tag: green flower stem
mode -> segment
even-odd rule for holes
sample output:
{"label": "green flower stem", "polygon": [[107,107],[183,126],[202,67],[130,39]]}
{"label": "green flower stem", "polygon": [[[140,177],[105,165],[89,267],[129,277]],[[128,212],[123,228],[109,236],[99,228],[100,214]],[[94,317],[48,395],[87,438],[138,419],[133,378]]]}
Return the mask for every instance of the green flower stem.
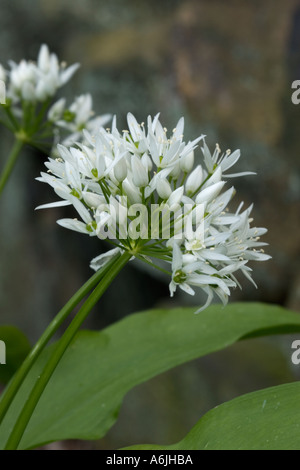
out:
{"label": "green flower stem", "polygon": [[51,99],[49,97],[42,105],[39,112],[36,117],[34,130],[36,133],[41,126],[43,119],[48,108],[51,103]]}
{"label": "green flower stem", "polygon": [[4,106],[4,111],[5,111],[8,118],[12,125],[14,130],[17,131],[20,129],[20,125],[16,118],[15,117],[12,111],[10,106]]}
{"label": "green flower stem", "polygon": [[56,348],[34,386],[20,414],[5,446],[5,450],[15,450],[18,446],[30,419],[43,392],[51,377],[67,348],[91,310],[95,305],[109,286],[113,280],[130,259],[132,255],[126,252],[116,260],[106,275],[98,285],[83,305],[57,344]]}
{"label": "green flower stem", "polygon": [[68,316],[78,304],[100,281],[112,265],[115,260],[114,259],[104,267],[96,272],[71,298],[52,321],[35,345],[6,388],[0,400],[0,425],[8,409],[27,374],[41,353],[44,348]]}
{"label": "green flower stem", "polygon": [[16,138],[15,142],[12,149],[8,159],[6,163],[2,173],[0,177],[0,194],[1,194],[11,173],[13,169],[19,154],[24,144],[24,142],[20,139]]}

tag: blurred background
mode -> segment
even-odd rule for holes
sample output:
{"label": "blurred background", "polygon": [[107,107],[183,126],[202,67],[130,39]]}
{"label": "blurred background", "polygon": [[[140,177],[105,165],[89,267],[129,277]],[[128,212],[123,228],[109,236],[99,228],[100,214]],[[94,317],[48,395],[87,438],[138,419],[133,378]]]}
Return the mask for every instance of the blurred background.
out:
{"label": "blurred background", "polygon": [[[192,139],[203,133],[207,135],[207,143],[213,148],[217,141],[223,150],[241,148],[242,154],[236,171],[256,171],[257,175],[233,180],[237,191],[233,207],[244,201],[246,206],[254,202],[255,225],[267,227],[269,231],[264,238],[270,245],[267,250],[273,257],[271,261],[253,266],[258,289],[243,281],[243,291],[233,291],[231,301],[259,301],[275,303],[300,311],[299,234],[299,199],[300,107],[291,103],[291,82],[300,79],[300,2],[295,0],[240,1],[236,0],[116,0],[109,2],[102,0],[2,0],[0,20],[0,61],[5,67],[8,60],[36,59],[40,44],[46,42],[62,61],[81,63],[81,67],[69,85],[60,91],[70,99],[87,92],[92,92],[96,114],[112,113],[117,115],[120,130],[125,127],[126,114],[129,110],[141,121],[145,121],[148,114],[160,113],[165,126],[172,129],[182,115],[186,118],[185,139]],[[52,190],[34,179],[43,170],[45,157],[28,149],[22,155],[0,202],[0,323],[19,326],[34,343],[53,317],[69,298],[91,275],[89,264],[91,259],[107,249],[101,241],[58,227],[55,220],[69,215],[65,208],[34,212],[35,206],[56,199]],[[142,442],[171,443],[181,439],[207,409],[243,393],[296,379],[299,375],[297,368],[292,368],[290,358],[290,338],[243,342],[225,351],[183,366],[136,388],[125,399],[118,422],[103,441],[90,443],[74,442],[55,444],[51,448],[109,449]],[[102,328],[133,312],[160,306],[199,305],[205,299],[179,295],[170,301],[167,279],[132,263],[116,280],[86,323],[86,328]],[[12,137],[0,128],[0,169],[12,145]]]}

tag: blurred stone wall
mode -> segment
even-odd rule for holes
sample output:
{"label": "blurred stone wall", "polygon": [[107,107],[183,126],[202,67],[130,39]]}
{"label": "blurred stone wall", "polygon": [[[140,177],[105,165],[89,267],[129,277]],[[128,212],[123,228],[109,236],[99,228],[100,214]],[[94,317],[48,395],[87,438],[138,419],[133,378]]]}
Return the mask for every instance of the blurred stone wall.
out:
{"label": "blurred stone wall", "polygon": [[[253,266],[259,290],[243,281],[243,290],[233,292],[232,300],[256,300],[278,303],[296,309],[300,308],[299,240],[299,163],[300,141],[299,130],[300,108],[291,103],[291,82],[300,78],[300,2],[296,0],[269,0],[261,1],[215,0],[116,0],[112,3],[101,0],[17,0],[2,0],[0,19],[0,62],[5,65],[9,59],[35,58],[41,43],[45,42],[67,63],[80,62],[82,66],[70,85],[60,92],[70,98],[88,91],[93,94],[96,113],[116,113],[121,127],[125,124],[126,112],[131,111],[141,120],[159,111],[166,127],[173,128],[180,116],[184,114],[186,122],[185,137],[189,139],[205,132],[210,147],[218,142],[223,150],[241,148],[242,154],[237,170],[256,170],[257,176],[245,177],[234,182],[238,191],[234,204],[254,202],[253,216],[257,225],[270,229],[265,239],[270,245],[266,250],[274,257],[271,261]],[[64,209],[34,212],[36,205],[54,200],[52,191],[34,180],[43,168],[44,157],[28,149],[22,156],[0,202],[0,313],[1,323],[13,323],[21,327],[34,342],[53,316],[82,283],[90,276],[89,260],[107,248],[100,242],[58,227],[55,221],[69,213]],[[180,295],[170,301],[167,280],[147,270],[130,265],[110,289],[86,326],[102,327],[131,312],[159,305],[202,303],[204,297],[190,298]],[[200,365],[188,369],[199,386],[210,387],[212,362],[201,380]],[[0,169],[11,146],[11,137],[0,128]],[[223,400],[220,394],[209,391],[211,405]],[[190,428],[196,417],[184,422],[178,418],[178,428]],[[145,392],[142,388],[141,395],[135,395],[133,403],[143,399]],[[226,396],[227,400],[242,389],[238,387]],[[171,373],[168,384],[172,388],[176,380]],[[181,435],[170,431],[168,435],[171,440]],[[254,371],[248,382],[253,384]]]}

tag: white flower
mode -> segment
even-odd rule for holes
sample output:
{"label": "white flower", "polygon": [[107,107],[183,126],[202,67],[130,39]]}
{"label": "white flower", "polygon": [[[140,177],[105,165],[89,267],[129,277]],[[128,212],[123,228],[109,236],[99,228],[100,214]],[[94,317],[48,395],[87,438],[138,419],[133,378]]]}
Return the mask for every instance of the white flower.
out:
{"label": "white flower", "polygon": [[55,103],[50,109],[48,113],[48,119],[56,125],[58,129],[68,131],[68,136],[62,141],[65,146],[68,147],[79,141],[86,143],[82,130],[85,129],[92,135],[98,133],[99,129],[108,123],[111,119],[111,115],[107,114],[95,116],[95,112],[93,109],[93,102],[92,97],[89,93],[78,96],[70,106],[69,108],[66,108],[66,103],[64,98]]}
{"label": "white flower", "polygon": [[[172,297],[178,288],[193,296],[197,287],[207,293],[207,301],[198,311],[202,310],[210,304],[215,294],[223,303],[227,303],[231,288],[241,287],[236,275],[240,272],[253,283],[249,261],[264,261],[271,258],[260,248],[266,244],[259,240],[267,229],[251,227],[251,207],[241,212],[242,204],[233,213],[227,208],[235,193],[234,187],[224,188],[227,172],[239,159],[240,151],[221,153],[218,145],[212,156],[201,135],[193,141],[186,143],[183,138],[184,119],[180,119],[170,135],[160,122],[158,113],[153,119],[149,116],[146,124],[139,124],[130,112],[127,117],[128,128],[119,133],[114,117],[111,130],[100,128],[92,134],[85,130],[80,140],[68,148],[63,145],[58,146],[59,159],[50,158],[46,165],[51,174],[42,173],[39,180],[51,185],[63,201],[40,207],[55,207],[72,204],[80,219],[63,219],[57,222],[67,228],[103,239],[110,239],[117,246],[116,250],[127,251],[134,257],[141,259],[160,269],[165,269],[155,264],[155,257],[161,260],[171,270],[170,293]],[[96,258],[92,263],[93,269],[100,269],[117,251],[113,250]],[[82,102],[83,108],[81,112],[82,119],[90,116],[91,102],[86,95]],[[196,151],[197,144],[202,140],[204,161],[200,161]],[[196,159],[196,168],[192,171],[192,163]]]}
{"label": "white flower", "polygon": [[23,60],[18,64],[12,61],[10,63],[11,70],[7,73],[8,89],[7,95],[16,103],[22,100],[34,102],[37,101],[44,101],[54,96],[57,90],[68,82],[74,74],[78,68],[80,64],[74,64],[67,68],[59,63],[57,56],[49,51],[48,46],[44,44],[41,46],[36,63]]}

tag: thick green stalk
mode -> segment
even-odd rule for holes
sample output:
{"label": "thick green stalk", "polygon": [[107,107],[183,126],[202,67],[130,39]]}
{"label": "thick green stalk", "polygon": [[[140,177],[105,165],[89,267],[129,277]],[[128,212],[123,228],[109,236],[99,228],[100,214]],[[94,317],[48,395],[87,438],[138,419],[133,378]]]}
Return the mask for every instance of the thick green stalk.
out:
{"label": "thick green stalk", "polygon": [[113,260],[103,268],[96,272],[72,297],[59,312],[49,325],[37,342],[6,388],[0,400],[0,423],[1,423],[8,409],[27,374],[45,347],[61,325],[77,305],[99,282],[113,264],[114,260]]}
{"label": "thick green stalk", "polygon": [[113,280],[130,259],[132,255],[125,251],[114,263],[106,275],[98,285],[83,305],[59,341],[49,360],[34,386],[18,418],[6,444],[5,450],[15,450],[18,446],[26,428],[44,390],[61,359],[66,350],[91,310],[95,305],[109,286]]}
{"label": "thick green stalk", "polygon": [[17,138],[16,139],[14,145],[0,177],[0,194],[1,194],[11,173],[13,169],[17,159],[20,151],[25,143],[23,141]]}

